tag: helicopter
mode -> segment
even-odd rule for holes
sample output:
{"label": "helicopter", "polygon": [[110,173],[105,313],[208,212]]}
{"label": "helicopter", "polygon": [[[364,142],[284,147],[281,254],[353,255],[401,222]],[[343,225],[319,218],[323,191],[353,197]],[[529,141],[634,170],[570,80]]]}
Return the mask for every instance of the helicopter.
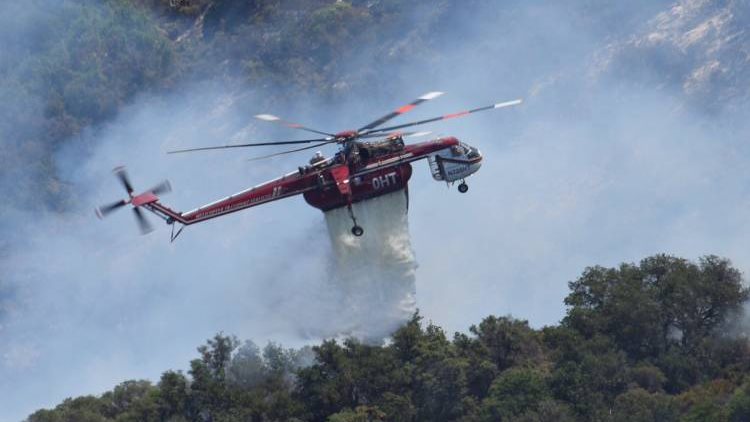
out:
{"label": "helicopter", "polygon": [[[469,190],[465,179],[480,169],[483,157],[478,149],[452,136],[438,138],[421,143],[405,144],[407,138],[427,135],[432,132],[399,132],[402,129],[465,116],[481,111],[504,108],[521,104],[522,98],[412,122],[383,127],[386,122],[410,111],[420,104],[441,96],[444,92],[434,91],[423,95],[411,102],[357,129],[333,133],[318,130],[268,114],[257,114],[256,119],[323,136],[311,139],[259,142],[181,149],[166,152],[172,154],[212,150],[287,145],[313,144],[255,158],[264,159],[321,147],[330,144],[339,144],[339,151],[327,158],[317,151],[306,165],[299,166],[297,170],[186,212],[178,212],[160,202],[159,196],[172,190],[169,182],[165,181],[137,195],[123,166],[115,168],[114,172],[127,192],[127,198],[95,208],[96,216],[103,218],[121,207],[131,205],[142,233],[146,234],[154,229],[140,210],[146,210],[156,215],[172,227],[171,241],[175,240],[186,226],[285,198],[302,195],[308,204],[325,212],[346,206],[352,223],[351,234],[358,237],[364,235],[364,228],[358,224],[352,204],[404,189],[408,199],[408,182],[412,174],[412,163],[426,158],[433,179],[451,184],[459,181],[458,192],[465,193]],[[175,232],[177,223],[182,226]]]}

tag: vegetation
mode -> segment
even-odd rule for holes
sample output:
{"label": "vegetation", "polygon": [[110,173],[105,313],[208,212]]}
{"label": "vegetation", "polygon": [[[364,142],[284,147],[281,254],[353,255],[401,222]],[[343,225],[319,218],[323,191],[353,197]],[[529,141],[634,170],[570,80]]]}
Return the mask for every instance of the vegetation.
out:
{"label": "vegetation", "polygon": [[[29,422],[320,420],[341,421],[410,420],[519,421],[703,421],[750,421],[750,351],[743,327],[736,323],[749,294],[738,271],[725,260],[711,255],[696,262],[661,255],[615,268],[591,267],[570,284],[566,315],[559,325],[537,329],[516,318],[491,316],[451,338],[438,326],[424,323],[417,314],[384,345],[367,345],[352,339],[341,342],[330,340],[311,348],[290,351],[272,343],[262,349],[220,333],[198,349],[199,357],[190,363],[188,372],[166,371],[156,384],[142,380],[127,381],[101,396],[68,399],[54,409],[38,411],[29,417]],[[401,84],[379,83],[399,76],[404,62],[440,63],[441,40],[463,41],[450,33],[458,17],[494,0],[415,2],[403,0],[249,0],[102,0],[98,2],[33,0],[7,4],[0,18],[0,38],[4,47],[0,60],[0,173],[7,205],[0,208],[0,255],[15,236],[13,206],[23,204],[25,210],[63,210],[71,192],[58,177],[54,154],[64,142],[78,142],[86,151],[84,132],[105,123],[140,93],[176,90],[188,79],[225,79],[241,89],[268,90],[270,102],[306,93],[324,99],[359,92],[390,96]],[[628,32],[615,4],[577,0],[583,11],[579,24],[601,32]],[[512,24],[515,5],[508,3],[492,19]],[[0,317],[9,307],[4,298],[13,292],[0,282]]]}
{"label": "vegetation", "polygon": [[[85,130],[94,131],[140,93],[178,90],[191,80],[223,80],[238,90],[258,90],[268,102],[337,99],[364,93],[371,99],[396,95],[410,62],[438,67],[455,66],[441,55],[447,46],[462,42],[470,31],[480,31],[481,25],[457,26],[481,9],[491,11],[483,20],[513,23],[523,13],[519,4],[509,3],[498,6],[494,0],[441,0],[427,4],[405,0],[347,1],[321,0],[131,0],[69,1],[33,0],[7,5],[0,19],[0,40],[6,48],[0,60],[0,179],[15,181],[5,192],[10,203],[23,204],[26,208],[62,211],[73,193],[58,176],[54,154],[62,143],[77,142],[84,153],[95,137],[80,137]],[[619,6],[579,0],[570,5],[587,13],[581,24],[591,29],[601,24],[609,29],[617,27]],[[12,210],[0,209],[0,218]]]}
{"label": "vegetation", "polygon": [[[11,47],[0,59],[0,135],[3,142],[0,151],[0,178],[15,182],[4,192],[11,203],[25,204],[33,209],[62,209],[69,194],[58,177],[53,156],[62,142],[74,138],[84,130],[108,120],[138,92],[160,86],[167,86],[174,69],[175,57],[168,39],[162,35],[147,13],[115,0],[107,1],[98,4],[91,2],[54,2],[35,0],[17,7],[24,8],[0,17],[0,23],[10,25],[8,30],[0,32],[0,40]],[[0,209],[0,217],[9,210]]]}
{"label": "vegetation", "polygon": [[[241,90],[249,89],[273,91],[268,101],[277,101],[306,94],[317,97],[343,94],[370,86],[376,68],[361,66],[363,50],[383,51],[399,34],[394,25],[403,24],[409,15],[403,10],[409,2],[390,0],[372,6],[327,0],[305,1],[256,0],[252,1],[209,0],[102,0],[98,2],[31,0],[28,4],[8,5],[0,20],[0,39],[7,48],[0,57],[0,161],[0,179],[15,182],[5,190],[6,200],[32,209],[63,211],[73,193],[59,177],[54,156],[63,143],[76,142],[84,153],[95,137],[80,136],[109,120],[139,93],[167,91],[180,88],[189,80],[224,80]],[[0,220],[10,220],[12,208],[0,208]],[[381,63],[387,70],[389,61],[397,58],[392,56]]]}
{"label": "vegetation", "polygon": [[341,343],[330,339],[315,347],[292,351],[271,343],[261,351],[251,341],[241,345],[236,338],[219,333],[198,349],[200,357],[192,361],[188,373],[167,370],[155,386],[147,381],[127,381],[99,397],[89,396],[66,400],[53,410],[40,410],[29,417],[28,422],[107,421],[257,421],[267,420],[390,421],[742,421],[750,419],[750,354],[748,340],[735,323],[749,294],[738,271],[725,259],[707,255],[696,263],[664,254],[614,268],[590,267],[571,286],[566,300],[567,314],[559,325],[534,330],[527,322],[510,317],[489,316],[465,333],[456,333],[451,340],[439,326],[424,323],[418,314],[392,335],[386,345],[367,345],[350,338]]}

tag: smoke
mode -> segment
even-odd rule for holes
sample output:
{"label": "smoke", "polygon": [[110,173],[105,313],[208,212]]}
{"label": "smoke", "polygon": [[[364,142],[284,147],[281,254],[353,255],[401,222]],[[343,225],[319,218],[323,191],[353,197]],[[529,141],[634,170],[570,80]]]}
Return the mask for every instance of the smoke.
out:
{"label": "smoke", "polygon": [[[617,59],[599,63],[613,37],[652,34],[649,17],[668,2],[618,3],[615,13],[603,16],[598,5],[579,6],[531,2],[500,6],[494,1],[458,2],[441,17],[434,6],[428,24],[416,13],[417,31],[404,24],[402,42],[379,50],[360,49],[361,60],[335,64],[342,75],[366,68],[369,85],[341,100],[315,99],[263,107],[266,102],[244,87],[193,81],[173,89],[173,94],[136,97],[107,124],[89,130],[52,152],[59,175],[73,194],[66,213],[46,212],[29,184],[3,206],[0,296],[0,420],[17,420],[41,406],[50,406],[69,396],[100,393],[129,378],[157,379],[163,370],[185,368],[197,346],[220,330],[261,344],[270,339],[294,347],[342,332],[378,339],[413,310],[415,297],[421,313],[450,332],[463,330],[490,314],[514,314],[537,326],[556,323],[565,312],[562,302],[571,281],[589,264],[614,265],[662,251],[693,259],[709,252],[728,257],[746,274],[750,269],[750,182],[746,114],[708,114],[688,106],[678,92],[631,75],[635,63],[656,61],[672,52],[649,49],[649,56],[619,51]],[[177,157],[163,155],[167,149],[291,135],[247,124],[251,115],[266,111],[329,131],[355,126],[436,88],[449,94],[409,113],[415,120],[518,97],[526,98],[522,108],[490,112],[428,127],[438,134],[450,134],[481,149],[485,157],[481,171],[469,179],[470,190],[464,196],[432,180],[424,164],[417,162],[411,183],[408,228],[403,193],[354,206],[366,236],[353,240],[348,215],[342,210],[323,215],[297,198],[274,203],[187,228],[175,244],[169,244],[167,226],[146,237],[139,236],[130,211],[125,208],[102,223],[95,220],[92,207],[124,196],[110,169],[125,163],[138,190],[170,178],[175,192],[163,198],[167,204],[183,211],[254,185],[300,165],[299,155],[248,164],[250,153],[230,152]],[[0,180],[4,192],[19,191],[16,181],[38,165],[40,153],[15,147],[1,159],[19,172]],[[24,137],[4,126],[2,136],[22,146]],[[9,100],[0,107],[1,118],[23,105]],[[21,39],[46,28],[31,20]],[[1,57],[2,66],[17,62],[23,51]],[[36,111],[40,101],[15,95]],[[653,73],[673,77],[668,68],[657,66]],[[412,250],[420,255],[418,272]],[[5,45],[16,45],[0,32]]]}
{"label": "smoke", "polygon": [[306,330],[325,327],[326,318],[315,313],[327,299],[325,283],[329,247],[321,213],[309,208],[300,198],[187,228],[176,243],[169,244],[169,229],[150,216],[157,230],[149,236],[139,236],[131,211],[125,208],[101,222],[94,217],[93,206],[119,199],[126,195],[110,171],[114,166],[126,164],[136,190],[145,189],[168,177],[175,191],[162,200],[183,211],[263,181],[280,171],[277,162],[249,166],[242,155],[213,154],[177,158],[163,154],[166,149],[236,138],[248,130],[244,104],[237,104],[237,92],[212,84],[195,84],[171,96],[144,96],[122,111],[115,121],[84,136],[97,138],[94,149],[83,146],[94,142],[71,143],[57,154],[60,172],[77,194],[67,213],[33,212],[34,219],[16,220],[16,228],[25,240],[7,251],[3,261],[4,279],[12,289],[12,298],[1,302],[5,313],[0,330],[0,420],[17,420],[39,407],[49,406],[69,396],[101,392],[126,379],[143,378],[156,379],[167,368],[183,369],[194,356],[195,347],[220,330],[261,342],[272,340],[295,346],[314,339]]}
{"label": "smoke", "polygon": [[[186,210],[259,183],[297,165],[298,157],[248,164],[249,153],[214,153],[170,157],[163,153],[169,149],[261,137],[260,129],[248,124],[247,116],[259,112],[252,92],[211,82],[190,84],[170,95],[144,95],[123,109],[116,120],[84,134],[81,140],[64,146],[55,154],[61,177],[69,183],[76,199],[65,213],[37,211],[15,221],[16,233],[25,240],[8,249],[2,262],[11,295],[0,302],[3,312],[0,330],[0,407],[4,412],[0,420],[17,420],[38,408],[50,406],[69,396],[99,393],[126,379],[156,379],[166,369],[185,369],[197,346],[221,330],[258,342],[275,341],[294,347],[316,342],[323,338],[351,335],[378,342],[414,312],[415,265],[409,242],[404,192],[354,207],[367,233],[363,239],[351,240],[349,216],[334,211],[325,216],[297,197],[186,228],[175,243],[169,243],[169,229],[149,214],[156,232],[140,237],[131,211],[125,207],[101,222],[94,217],[93,206],[123,198],[126,194],[112,173],[112,168],[125,163],[136,191],[143,190],[168,177],[175,191],[161,199],[177,210]],[[331,126],[324,111],[318,120],[323,127]],[[14,211],[24,214],[21,202]]]}
{"label": "smoke", "polygon": [[365,235],[357,238],[351,234],[352,221],[346,208],[339,208],[324,213],[333,249],[333,260],[332,283],[335,290],[341,293],[342,301],[341,313],[337,317],[338,321],[345,323],[336,334],[348,335],[376,343],[381,341],[412,316],[416,310],[416,274],[417,264],[410,240],[407,213],[407,196],[403,190],[391,193],[352,205],[359,225],[365,228]]}

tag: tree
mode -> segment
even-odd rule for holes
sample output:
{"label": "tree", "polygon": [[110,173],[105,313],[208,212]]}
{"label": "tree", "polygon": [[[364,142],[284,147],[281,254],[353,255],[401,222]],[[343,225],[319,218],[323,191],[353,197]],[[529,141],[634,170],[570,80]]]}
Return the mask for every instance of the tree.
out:
{"label": "tree", "polygon": [[727,421],[729,416],[727,407],[725,405],[732,396],[734,386],[727,380],[714,380],[709,382],[697,385],[676,397],[679,403],[685,410],[680,421],[690,422],[707,421],[715,421],[720,422]]}
{"label": "tree", "polygon": [[207,340],[207,344],[198,347],[198,351],[201,355],[201,363],[205,365],[209,371],[211,376],[217,381],[223,382],[226,377],[226,371],[232,357],[232,354],[239,344],[237,338],[233,336],[226,336],[222,333],[218,333],[211,339]]}
{"label": "tree", "polygon": [[191,361],[191,368],[189,372],[193,380],[191,385],[190,406],[191,410],[194,414],[208,416],[227,406],[228,400],[226,377],[226,371],[231,359],[232,353],[238,345],[238,340],[232,336],[226,336],[222,333],[218,333],[211,339],[207,340],[207,344],[197,348],[202,358]]}
{"label": "tree", "polygon": [[257,385],[265,379],[268,373],[268,369],[260,354],[260,349],[251,341],[246,341],[237,351],[231,360],[228,371],[228,380],[233,385],[242,388],[251,388]]}
{"label": "tree", "polygon": [[523,414],[537,411],[541,402],[549,397],[546,383],[541,374],[536,370],[524,368],[511,368],[502,373],[493,382],[489,394],[482,403],[481,413],[482,419],[488,421],[507,420]]}
{"label": "tree", "polygon": [[113,415],[126,412],[131,409],[133,405],[146,397],[151,392],[155,390],[149,381],[145,380],[136,381],[136,379],[124,382],[117,386],[111,393],[107,393],[103,395],[102,400],[110,401]]}
{"label": "tree", "polygon": [[527,321],[517,320],[511,317],[502,317],[488,316],[478,325],[470,326],[471,337],[461,333],[455,334],[453,343],[456,347],[458,355],[468,360],[467,377],[467,386],[470,393],[479,400],[483,399],[487,394],[491,383],[500,372],[516,366],[533,367],[541,363],[543,359],[543,353],[540,335],[529,327]]}
{"label": "tree", "polygon": [[385,421],[386,415],[376,407],[358,406],[355,410],[347,409],[332,415],[327,418],[327,422],[380,422]]}
{"label": "tree", "polygon": [[181,372],[167,371],[162,375],[158,385],[159,392],[160,414],[161,419],[166,420],[174,417],[183,416],[187,417],[190,414],[189,409],[189,397],[188,380]]}
{"label": "tree", "polygon": [[736,389],[731,398],[727,406],[728,408],[728,418],[730,422],[738,422],[750,420],[750,381],[747,381]]}
{"label": "tree", "polygon": [[663,386],[667,379],[663,372],[657,367],[651,364],[643,362],[632,367],[629,372],[629,378],[632,386],[640,388],[650,393],[654,393],[663,392]]}
{"label": "tree", "polygon": [[702,257],[696,265],[686,260],[664,255],[658,255],[644,259],[639,266],[624,263],[618,268],[591,267],[586,269],[581,277],[569,284],[571,292],[564,301],[569,308],[562,324],[577,331],[586,337],[605,335],[609,337],[634,360],[650,358],[657,359],[674,345],[688,353],[697,349],[705,338],[718,336],[727,325],[728,319],[741,311],[742,305],[748,298],[748,289],[743,286],[741,275],[728,260],[712,256]]}
{"label": "tree", "polygon": [[691,263],[685,260],[663,255],[660,255],[642,260],[641,266],[651,284],[656,287],[659,303],[665,311],[663,331],[667,331],[672,328],[679,330],[679,339],[683,347],[690,349],[698,345],[702,338],[711,334],[727,322],[727,318],[737,313],[748,298],[748,289],[743,286],[741,274],[738,270],[732,267],[730,261],[711,255],[700,258],[698,264]]}
{"label": "tree", "polygon": [[[201,358],[192,361],[189,376],[171,370],[164,373],[156,387],[145,381],[126,381],[98,398],[90,396],[68,399],[52,410],[41,410],[30,416],[29,422],[224,421],[272,420],[391,421],[437,420],[538,422],[555,421],[745,421],[750,413],[750,383],[746,376],[750,368],[750,347],[746,337],[729,336],[727,325],[746,293],[736,272],[723,260],[709,257],[697,264],[660,255],[643,261],[639,266],[624,264],[616,268],[589,267],[571,286],[568,314],[560,325],[534,329],[521,319],[490,316],[449,342],[443,330],[434,324],[423,324],[418,314],[395,332],[387,345],[368,345],[353,339],[324,341],[316,347],[292,350],[270,342],[262,351],[252,342],[241,343],[234,337],[219,333],[197,349]],[[665,325],[690,332],[688,342],[664,329]],[[694,296],[712,282],[718,285],[716,292],[704,292],[710,301]],[[644,312],[654,304],[659,306],[652,316]],[[627,308],[641,306],[628,315]]]}
{"label": "tree", "polygon": [[612,418],[615,422],[663,422],[678,421],[679,413],[675,400],[671,397],[661,393],[652,393],[640,388],[635,388],[617,396],[613,407]]}
{"label": "tree", "polygon": [[34,413],[28,418],[28,422],[108,422],[104,415],[106,411],[106,403],[98,398],[91,396],[85,396],[72,399],[66,399],[52,411],[48,411],[42,410]]}
{"label": "tree", "polygon": [[624,264],[617,268],[590,267],[586,269],[581,277],[569,284],[571,292],[565,300],[565,304],[570,307],[563,323],[587,337],[604,334],[609,336],[634,359],[640,359],[657,354],[666,347],[662,328],[663,322],[660,318],[659,304],[656,291],[646,280],[640,268],[629,264]]}
{"label": "tree", "polygon": [[549,327],[544,330],[545,342],[551,347],[553,365],[550,380],[550,388],[554,397],[569,404],[581,420],[600,420],[604,418],[613,400],[626,389],[628,380],[628,363],[626,354],[616,346],[610,338],[600,335],[587,339],[567,327]]}

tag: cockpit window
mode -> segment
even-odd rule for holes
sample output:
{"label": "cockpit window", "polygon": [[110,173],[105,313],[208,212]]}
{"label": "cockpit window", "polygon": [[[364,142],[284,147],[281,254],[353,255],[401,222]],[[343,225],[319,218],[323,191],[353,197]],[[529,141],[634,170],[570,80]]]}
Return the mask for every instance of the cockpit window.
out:
{"label": "cockpit window", "polygon": [[477,149],[463,143],[460,143],[460,145],[463,150],[462,154],[465,154],[467,158],[471,159],[479,156],[479,153]]}
{"label": "cockpit window", "polygon": [[464,144],[460,144],[452,147],[451,148],[451,152],[454,157],[457,157],[466,154],[467,150],[467,149]]}

